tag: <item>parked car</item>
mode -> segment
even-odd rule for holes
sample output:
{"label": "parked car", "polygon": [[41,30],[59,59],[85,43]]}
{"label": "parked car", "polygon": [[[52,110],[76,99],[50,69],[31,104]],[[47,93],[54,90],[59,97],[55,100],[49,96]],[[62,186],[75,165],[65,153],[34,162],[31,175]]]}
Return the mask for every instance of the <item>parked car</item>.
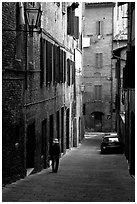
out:
{"label": "parked car", "polygon": [[108,152],[115,153],[123,153],[123,146],[122,142],[121,142],[119,137],[117,136],[119,135],[113,134],[107,134],[107,135],[103,137],[101,144],[101,153],[110,153]]}

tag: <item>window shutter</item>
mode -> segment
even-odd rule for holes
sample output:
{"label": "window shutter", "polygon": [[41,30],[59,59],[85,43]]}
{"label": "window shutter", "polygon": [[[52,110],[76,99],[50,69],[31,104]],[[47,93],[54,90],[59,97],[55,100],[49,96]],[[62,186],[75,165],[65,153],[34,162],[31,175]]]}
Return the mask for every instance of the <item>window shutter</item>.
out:
{"label": "window shutter", "polygon": [[53,83],[55,83],[56,75],[56,71],[55,66],[56,68],[55,61],[55,45],[53,45]]}
{"label": "window shutter", "polygon": [[100,84],[98,87],[98,100],[101,100],[102,98],[102,86]]}
{"label": "window shutter", "polygon": [[75,16],[74,21],[75,25],[74,23],[74,35],[76,39],[79,39],[79,17]]}
{"label": "window shutter", "polygon": [[74,24],[75,14],[75,10],[72,10],[71,8],[71,34],[73,37],[74,33]]}
{"label": "window shutter", "polygon": [[57,70],[57,81],[59,84],[60,80],[60,47],[58,45],[57,50],[57,65],[58,63]]}
{"label": "window shutter", "polygon": [[64,79],[63,81],[65,84],[66,80],[66,52],[64,50],[64,69],[63,71],[64,75]]}
{"label": "window shutter", "polygon": [[97,21],[96,24],[96,35],[99,35],[99,21]]}
{"label": "window shutter", "polygon": [[70,84],[70,61],[71,60],[67,59],[67,81],[68,87]]}
{"label": "window shutter", "polygon": [[95,53],[95,67],[98,68],[98,53]]}
{"label": "window shutter", "polygon": [[63,82],[63,50],[60,50],[60,82]]}
{"label": "window shutter", "polygon": [[49,41],[49,66],[48,73],[49,71],[48,78],[48,82],[51,83],[52,81],[52,45]]}
{"label": "window shutter", "polygon": [[57,46],[55,44],[55,81],[57,84],[58,80],[57,82],[58,76],[57,78],[58,66],[58,61],[57,57],[58,55],[57,50]]}
{"label": "window shutter", "polygon": [[99,35],[103,35],[104,23],[103,21],[97,21],[96,24],[96,34]]}
{"label": "window shutter", "polygon": [[73,61],[72,63],[72,84],[74,84],[75,78],[75,65]]}
{"label": "window shutter", "polygon": [[100,21],[100,34],[103,35],[104,31],[104,22],[102,21]]}
{"label": "window shutter", "polygon": [[44,84],[43,83],[43,68],[44,70],[43,64],[44,66],[43,57],[43,38],[40,38],[40,72],[41,70],[40,75],[40,85]]}
{"label": "window shutter", "polygon": [[70,35],[71,33],[71,7],[68,7],[67,10],[67,34]]}
{"label": "window shutter", "polygon": [[50,42],[46,41],[46,85],[48,85],[48,76],[49,78],[48,74],[49,75],[48,71],[49,67],[49,43]]}
{"label": "window shutter", "polygon": [[75,26],[74,22],[75,14],[75,10],[73,10],[71,6],[67,8],[67,34],[73,36],[74,34],[74,26]]}

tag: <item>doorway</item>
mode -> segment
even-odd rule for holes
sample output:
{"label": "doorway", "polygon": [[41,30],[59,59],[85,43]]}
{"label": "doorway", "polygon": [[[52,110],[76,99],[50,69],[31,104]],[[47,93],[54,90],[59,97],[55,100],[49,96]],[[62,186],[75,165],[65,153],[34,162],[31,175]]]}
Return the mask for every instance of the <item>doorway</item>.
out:
{"label": "doorway", "polygon": [[47,140],[47,119],[46,119],[42,121],[42,142],[41,146],[42,144],[41,155],[45,156],[44,157],[43,162],[44,168],[47,168],[48,164],[47,163],[47,151],[48,147]]}
{"label": "doorway", "polygon": [[61,110],[61,153],[65,152],[64,151],[64,107],[62,107]]}
{"label": "doorway", "polygon": [[98,132],[102,132],[102,116],[105,115],[101,112],[97,112],[99,111],[95,112],[91,113],[91,114],[94,119],[94,131]]}
{"label": "doorway", "polygon": [[49,120],[49,153],[51,156],[51,149],[53,141],[54,135],[54,126],[53,115],[54,114],[50,115]]}
{"label": "doorway", "polygon": [[66,149],[69,149],[69,109],[67,109],[66,114]]}
{"label": "doorway", "polygon": [[33,124],[28,125],[27,129],[27,133],[26,148],[26,167],[27,169],[31,169],[34,168],[35,152],[35,122],[31,123]]}

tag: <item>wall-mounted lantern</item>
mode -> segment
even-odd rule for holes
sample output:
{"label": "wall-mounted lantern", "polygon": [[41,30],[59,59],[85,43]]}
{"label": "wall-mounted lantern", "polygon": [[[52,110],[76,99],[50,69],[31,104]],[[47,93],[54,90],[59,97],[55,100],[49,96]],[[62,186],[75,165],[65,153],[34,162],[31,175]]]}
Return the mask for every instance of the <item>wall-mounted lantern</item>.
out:
{"label": "wall-mounted lantern", "polygon": [[32,2],[34,3],[28,3],[25,8],[25,10],[26,22],[29,28],[29,30],[31,34],[32,37],[33,35],[33,31],[36,27],[36,29],[40,28],[40,24],[42,12],[41,9],[41,5],[38,3]]}

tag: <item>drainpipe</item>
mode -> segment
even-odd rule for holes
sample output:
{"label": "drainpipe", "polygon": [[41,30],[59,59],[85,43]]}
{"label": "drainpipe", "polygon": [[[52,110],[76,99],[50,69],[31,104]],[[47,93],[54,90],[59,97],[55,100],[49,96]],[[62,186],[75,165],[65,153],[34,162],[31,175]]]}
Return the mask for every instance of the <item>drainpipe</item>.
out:
{"label": "drainpipe", "polygon": [[[113,131],[113,127],[112,123],[113,119],[113,80],[112,65],[112,58],[111,60],[111,108],[110,106],[111,112],[111,133]],[[111,55],[112,57],[113,49],[113,37],[114,29],[113,28],[114,24],[113,20],[114,22],[113,14],[114,16],[114,9],[112,6],[112,46]]]}

